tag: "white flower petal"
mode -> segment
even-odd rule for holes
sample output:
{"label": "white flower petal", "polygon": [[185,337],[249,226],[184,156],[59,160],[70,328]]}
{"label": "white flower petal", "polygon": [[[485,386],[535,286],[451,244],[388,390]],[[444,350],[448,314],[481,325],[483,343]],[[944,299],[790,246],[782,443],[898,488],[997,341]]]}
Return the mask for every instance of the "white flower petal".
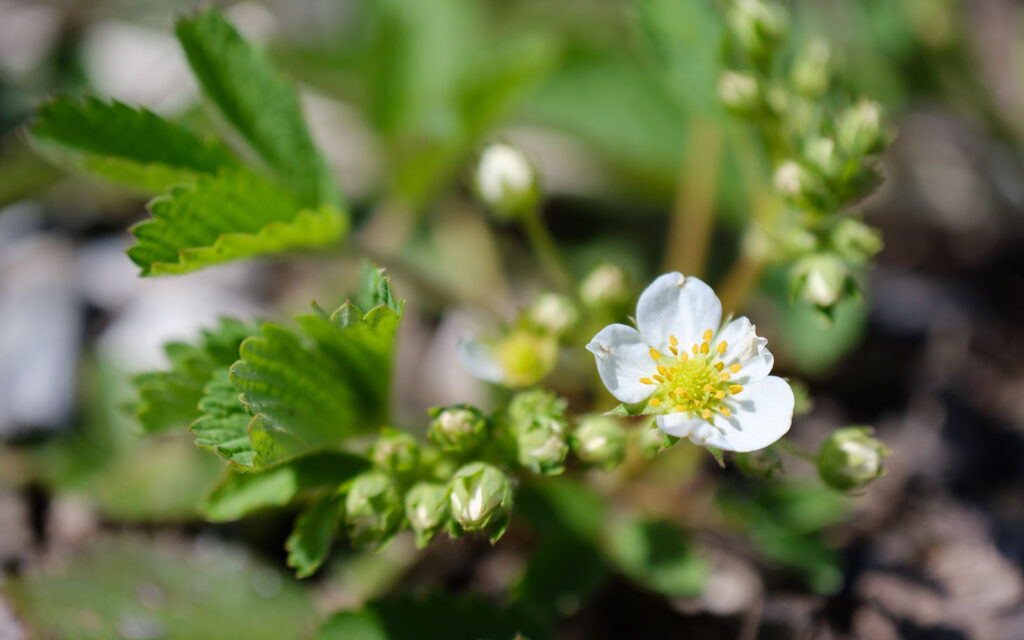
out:
{"label": "white flower petal", "polygon": [[656,423],[659,429],[665,433],[677,437],[682,438],[690,436],[693,431],[699,428],[702,424],[707,425],[706,421],[687,412],[688,413],[669,413],[656,416]]}
{"label": "white flower petal", "polygon": [[684,277],[680,272],[670,272],[655,279],[640,296],[637,307],[637,323],[641,334],[650,345],[663,352],[668,350],[670,335],[675,335],[683,349],[700,342],[703,332],[708,329],[717,331],[721,322],[722,309],[720,301],[709,286],[696,277]]}
{"label": "white flower petal", "polygon": [[774,364],[773,356],[766,346],[767,342],[765,338],[757,336],[755,328],[746,317],[740,317],[730,322],[715,337],[711,346],[714,347],[724,340],[727,344],[727,348],[721,359],[727,367],[738,362],[741,366],[741,370],[733,376],[733,381],[738,384],[749,385],[761,380],[769,374]]}
{"label": "white flower petal", "polygon": [[476,378],[498,384],[503,383],[505,378],[503,366],[497,357],[492,346],[474,337],[461,337],[457,343],[457,354],[460,362],[465,369]]}
{"label": "white flower petal", "polygon": [[713,446],[725,450],[740,452],[747,452],[765,448],[785,435],[791,427],[794,404],[794,395],[788,383],[780,377],[769,376],[745,388],[727,403],[733,413],[730,418],[716,413],[714,427],[708,424],[692,431],[690,438],[696,444]]}
{"label": "white flower petal", "polygon": [[614,397],[625,403],[641,402],[653,392],[655,387],[638,382],[641,377],[649,377],[656,373],[656,365],[650,355],[650,346],[642,339],[637,329],[621,324],[612,324],[601,330],[586,347],[590,351],[595,355],[598,369],[602,381]]}

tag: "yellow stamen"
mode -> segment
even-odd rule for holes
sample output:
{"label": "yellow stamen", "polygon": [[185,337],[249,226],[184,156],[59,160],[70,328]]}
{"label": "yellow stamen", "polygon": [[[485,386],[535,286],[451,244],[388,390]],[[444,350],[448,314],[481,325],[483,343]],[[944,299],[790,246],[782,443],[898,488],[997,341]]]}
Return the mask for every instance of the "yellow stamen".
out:
{"label": "yellow stamen", "polygon": [[678,340],[675,335],[670,335],[669,338],[670,345],[674,347],[678,346]]}
{"label": "yellow stamen", "polygon": [[706,342],[707,342],[711,340],[713,336],[713,332],[711,329],[707,329],[703,334],[702,339]]}
{"label": "yellow stamen", "polygon": [[717,345],[717,352],[720,354],[724,354],[727,349],[727,343],[728,342],[724,341]]}
{"label": "yellow stamen", "polygon": [[709,343],[705,341],[705,342],[701,343],[700,348],[700,353],[704,354],[708,354],[710,350],[709,345]]}
{"label": "yellow stamen", "polygon": [[712,416],[712,412],[708,409],[703,409],[701,412],[701,416],[706,419],[710,418]]}
{"label": "yellow stamen", "polygon": [[687,411],[686,407],[683,405],[678,405],[674,408],[676,412],[683,412]]}
{"label": "yellow stamen", "polygon": [[677,347],[673,346],[670,346],[669,349],[671,353],[675,356],[679,355]]}
{"label": "yellow stamen", "polygon": [[714,389],[711,384],[705,384],[702,389],[703,392],[708,393],[712,392]]}
{"label": "yellow stamen", "polygon": [[692,347],[692,353],[695,355],[699,354],[698,353],[698,349],[699,349],[698,345],[694,344]]}
{"label": "yellow stamen", "polygon": [[679,360],[681,361],[685,361],[688,360],[689,356],[689,355],[684,352],[679,356]]}
{"label": "yellow stamen", "polygon": [[649,404],[652,406],[657,407],[661,406],[662,403],[660,399],[656,397],[649,399]]}
{"label": "yellow stamen", "polygon": [[649,385],[653,384],[653,382],[650,378],[644,377],[645,378],[640,378],[639,380],[642,384]]}
{"label": "yellow stamen", "polygon": [[656,349],[652,348],[651,348],[649,352],[653,360],[657,361],[661,358],[661,354]]}
{"label": "yellow stamen", "polygon": [[662,376],[658,375],[653,375],[654,380],[655,380],[660,383],[662,383],[664,382],[664,378]]}
{"label": "yellow stamen", "polygon": [[731,411],[728,407],[722,406],[720,409],[721,413],[727,417],[731,417]]}
{"label": "yellow stamen", "polygon": [[738,384],[731,384],[733,385],[729,385],[729,390],[731,394],[736,394],[740,393],[743,389],[743,386]]}
{"label": "yellow stamen", "polygon": [[665,366],[661,365],[660,364],[657,368],[657,371],[663,376],[668,376],[668,370]]}
{"label": "yellow stamen", "polygon": [[722,362],[715,362],[714,367],[717,371],[721,372],[722,371],[724,367],[724,363]]}
{"label": "yellow stamen", "polygon": [[676,387],[676,388],[673,393],[678,397],[682,397],[686,395],[686,391],[681,387]]}
{"label": "yellow stamen", "polygon": [[723,381],[727,381],[730,380],[731,376],[729,372],[723,372],[720,377]]}
{"label": "yellow stamen", "polygon": [[729,367],[730,371],[735,374],[739,372],[742,368],[741,364],[739,363],[735,363]]}
{"label": "yellow stamen", "polygon": [[720,399],[724,398],[726,394],[724,390],[719,390],[715,392],[715,398]]}

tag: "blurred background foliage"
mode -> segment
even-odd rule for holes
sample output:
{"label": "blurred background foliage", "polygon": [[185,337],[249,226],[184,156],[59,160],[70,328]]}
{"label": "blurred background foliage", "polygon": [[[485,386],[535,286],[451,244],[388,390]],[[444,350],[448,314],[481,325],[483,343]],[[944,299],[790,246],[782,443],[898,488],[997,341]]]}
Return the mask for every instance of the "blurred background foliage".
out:
{"label": "blurred background foliage", "polygon": [[[299,582],[278,570],[293,511],[273,507],[241,522],[205,524],[194,511],[220,467],[183,432],[142,439],[125,408],[132,373],[163,366],[162,342],[193,337],[219,317],[286,317],[315,297],[333,305],[353,289],[356,254],[385,264],[408,304],[395,373],[395,425],[422,432],[427,406],[495,400],[453,361],[455,336],[479,321],[509,320],[542,286],[542,276],[518,230],[483,217],[471,204],[468,174],[482,143],[501,138],[520,146],[537,165],[546,197],[543,214],[576,276],[613,257],[637,286],[683,258],[667,253],[671,212],[678,207],[706,206],[715,219],[704,276],[717,283],[740,253],[744,230],[767,196],[772,169],[751,125],[729,117],[717,102],[716,81],[730,60],[723,46],[725,4],[708,0],[585,1],[392,0],[216,3],[299,86],[314,136],[347,193],[355,223],[348,251],[227,266],[170,280],[140,280],[126,256],[127,226],[143,216],[140,196],[48,166],[28,146],[22,129],[37,102],[57,91],[86,92],[143,106],[208,133],[211,120],[171,33],[171,16],[191,9],[185,1],[0,2],[0,437],[0,555],[4,568],[0,637],[112,638],[285,637],[334,638],[513,637],[615,638],[645,628],[647,637],[939,637],[1020,637],[1024,630],[1022,479],[1024,361],[1022,251],[1024,100],[1020,78],[1022,6],[1008,0],[792,1],[792,50],[812,35],[831,43],[840,88],[881,102],[901,133],[885,160],[886,185],[858,208],[884,232],[886,245],[862,302],[844,301],[826,324],[812,307],[792,302],[782,267],[766,269],[745,309],[769,339],[783,373],[805,380],[813,399],[794,428],[794,439],[812,446],[839,424],[874,423],[894,451],[890,475],[863,497],[850,499],[807,481],[814,471],[788,462],[781,480],[750,482],[733,466],[723,471],[696,447],[677,447],[645,463],[642,442],[632,442],[625,465],[611,474],[524,484],[510,534],[493,549],[482,540],[438,541],[418,555],[405,536],[379,554],[341,549],[311,581]],[[563,354],[549,384],[582,408],[593,402],[581,381],[593,375],[585,354]],[[458,615],[466,626],[423,636]]]}

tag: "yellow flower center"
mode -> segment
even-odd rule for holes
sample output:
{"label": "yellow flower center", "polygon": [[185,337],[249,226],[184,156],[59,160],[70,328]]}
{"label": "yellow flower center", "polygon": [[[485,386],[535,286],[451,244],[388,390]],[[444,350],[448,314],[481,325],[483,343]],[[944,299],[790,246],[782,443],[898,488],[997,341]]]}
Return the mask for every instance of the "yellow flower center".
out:
{"label": "yellow flower center", "polygon": [[688,350],[679,348],[678,338],[670,336],[669,353],[663,353],[651,347],[650,356],[656,364],[657,374],[639,379],[641,383],[654,386],[654,390],[648,400],[648,406],[662,413],[675,412],[687,412],[712,422],[716,411],[727,417],[732,414],[725,402],[726,397],[740,393],[743,389],[742,385],[731,383],[730,379],[742,369],[738,362],[726,367],[722,357],[729,346],[724,340],[712,345],[713,331],[709,329],[704,332],[702,342],[695,344]]}

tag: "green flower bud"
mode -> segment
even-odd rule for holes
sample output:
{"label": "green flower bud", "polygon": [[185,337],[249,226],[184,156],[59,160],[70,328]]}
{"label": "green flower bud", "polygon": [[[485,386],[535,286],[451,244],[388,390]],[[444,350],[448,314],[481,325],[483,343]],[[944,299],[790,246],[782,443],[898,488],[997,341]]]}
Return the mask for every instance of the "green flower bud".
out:
{"label": "green flower bud", "polygon": [[748,74],[726,70],[719,76],[718,85],[718,95],[724,107],[738,115],[751,115],[757,112],[761,105],[761,100],[758,82],[754,77]]}
{"label": "green flower bud", "polygon": [[501,143],[494,143],[485,148],[481,154],[474,177],[474,188],[481,201],[500,219],[512,219],[524,215],[536,206],[540,196],[536,171],[533,166],[521,151],[509,145]]}
{"label": "green flower bud", "polygon": [[370,449],[370,458],[377,465],[383,469],[397,475],[411,474],[417,470],[419,462],[419,446],[414,437],[407,433],[394,429],[383,429],[379,438]]}
{"label": "green flower bud", "polygon": [[804,151],[805,158],[809,164],[827,178],[834,179],[838,177],[842,167],[842,163],[836,152],[836,145],[832,139],[825,137],[817,137],[810,140],[805,144]]}
{"label": "green flower bud", "polygon": [[884,475],[885,471],[882,465],[882,458],[890,454],[890,450],[879,440],[871,435],[875,432],[871,427],[856,426],[837,429],[822,445],[817,460],[819,475],[826,484],[841,491],[854,491],[862,488],[875,479]]}
{"label": "green flower bud", "polygon": [[557,342],[553,337],[522,330],[517,330],[507,335],[495,345],[494,352],[504,374],[504,384],[509,387],[518,388],[530,386],[543,378],[553,369],[557,359]]}
{"label": "green flower bud", "polygon": [[612,264],[602,264],[591,271],[580,285],[579,297],[584,305],[593,309],[612,309],[628,302],[630,297],[630,292],[625,272],[619,266]]}
{"label": "green flower bud", "polygon": [[448,491],[444,484],[427,482],[419,482],[409,489],[404,498],[405,513],[412,529],[415,533],[417,546],[421,548],[426,545],[448,520]]}
{"label": "green flower bud", "polygon": [[831,242],[838,254],[852,263],[861,264],[868,262],[884,247],[883,242],[879,231],[854,218],[841,218],[831,231]]}
{"label": "green flower bud", "polygon": [[795,61],[791,73],[791,79],[793,87],[797,92],[809,98],[817,98],[823,95],[827,89],[829,81],[831,50],[826,42],[819,40],[813,40],[805,46]]}
{"label": "green flower bud", "polygon": [[397,531],[402,521],[403,505],[395,482],[391,476],[386,473],[378,471],[368,471],[356,477],[350,484],[345,500],[345,524],[346,532],[353,546],[381,546],[387,543]]}
{"label": "green flower bud", "polygon": [[792,201],[799,202],[808,199],[819,187],[818,179],[797,162],[791,161],[785,161],[776,170],[773,177],[773,185],[780,194]]}
{"label": "green flower bud", "polygon": [[466,532],[489,530],[491,543],[496,542],[503,534],[508,525],[513,499],[512,485],[507,475],[494,466],[481,462],[473,462],[462,467],[454,474],[449,484],[449,506],[452,516],[461,530]]}
{"label": "green flower bud", "polygon": [[846,109],[840,114],[836,126],[836,136],[840,149],[847,154],[856,155],[866,155],[880,152],[884,147],[886,138],[883,128],[883,115],[881,107],[877,103],[863,98],[856,104]]}
{"label": "green flower bud", "polygon": [[782,460],[772,446],[764,449],[746,453],[737,453],[733,455],[733,461],[742,474],[748,477],[762,479],[771,479],[782,470]]}
{"label": "green flower bud", "polygon": [[529,308],[527,314],[527,318],[532,325],[555,336],[562,336],[579,321],[579,312],[571,299],[561,294],[546,292],[537,296]]}
{"label": "green flower bud", "polygon": [[609,469],[613,468],[622,462],[625,456],[626,448],[626,431],[618,420],[604,415],[590,415],[583,418],[572,433],[570,437],[571,448],[578,459],[585,463]]}
{"label": "green flower bud", "polygon": [[822,308],[829,308],[838,302],[847,290],[849,271],[841,259],[836,254],[823,252],[807,256],[798,261],[792,272],[792,289],[795,295],[815,306]]}
{"label": "green flower bud", "polygon": [[536,473],[549,475],[561,473],[564,469],[564,461],[568,453],[567,432],[567,421],[564,414],[567,402],[551,393],[539,390],[518,393],[511,401],[508,408],[508,424],[509,432],[515,442],[517,459],[520,465]]}
{"label": "green flower bud", "polygon": [[776,47],[785,35],[788,21],[785,9],[776,3],[759,0],[736,0],[728,16],[732,31],[739,45],[755,60],[764,60],[771,57]]}
{"label": "green flower bud", "polygon": [[429,413],[433,418],[428,431],[428,437],[445,452],[457,454],[464,454],[472,451],[487,438],[488,420],[479,409],[469,405],[456,405],[449,407],[438,407],[430,409]]}

